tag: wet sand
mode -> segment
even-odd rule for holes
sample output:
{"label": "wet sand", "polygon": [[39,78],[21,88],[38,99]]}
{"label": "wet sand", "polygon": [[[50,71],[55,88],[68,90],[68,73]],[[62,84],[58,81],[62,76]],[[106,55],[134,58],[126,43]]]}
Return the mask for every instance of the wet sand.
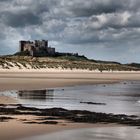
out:
{"label": "wet sand", "polygon": [[7,96],[2,95],[1,97],[0,95],[0,104],[17,104],[18,103],[16,99],[13,99],[11,96],[11,98]]}
{"label": "wet sand", "polygon": [[[3,140],[16,140],[22,138],[33,136],[36,136],[45,134],[55,132],[66,130],[69,130],[79,128],[89,128],[103,126],[101,125],[94,124],[70,123],[61,123],[56,125],[42,124],[25,124],[19,121],[21,118],[20,116],[14,116],[14,117],[19,119],[15,120],[11,120],[7,122],[0,122],[0,139]],[[33,118],[32,116],[22,116],[22,120],[23,119],[25,119],[31,117],[31,121]]]}
{"label": "wet sand", "polygon": [[18,90],[31,89],[36,89],[51,88],[68,86],[79,85],[91,84],[108,83],[118,82],[124,80],[140,80],[140,74],[139,72],[133,73],[135,72],[125,73],[116,72],[110,73],[112,72],[104,73],[86,72],[43,72],[0,72],[0,90],[9,90],[14,89]]}
{"label": "wet sand", "polygon": [[[48,73],[40,72],[0,72],[0,89],[1,91],[6,90],[17,89],[15,90],[22,89],[36,89],[51,88],[69,86],[87,84],[112,83],[126,80],[140,80],[140,73],[136,72],[136,73],[96,73],[87,72],[83,73],[71,72],[46,72]],[[24,124],[18,120],[20,120],[20,116],[15,116],[17,120],[11,120],[7,122],[0,122],[0,139],[4,140],[8,140],[10,139],[15,140],[19,138],[31,136],[38,135],[60,131],[69,129],[80,128],[87,128],[94,127],[107,126],[109,125],[97,124],[67,123],[67,122],[56,125],[32,124]],[[1,96],[0,99],[0,103],[3,104],[8,104],[17,103],[16,101],[7,97]]]}
{"label": "wet sand", "polygon": [[89,129],[83,128],[85,129],[68,130],[60,132],[56,132],[52,134],[50,134],[38,136],[22,139],[19,140],[57,140],[55,139],[60,140],[139,140],[140,136],[139,129],[138,129],[135,127],[118,126],[112,127],[104,127],[100,126],[102,127],[87,128]]}

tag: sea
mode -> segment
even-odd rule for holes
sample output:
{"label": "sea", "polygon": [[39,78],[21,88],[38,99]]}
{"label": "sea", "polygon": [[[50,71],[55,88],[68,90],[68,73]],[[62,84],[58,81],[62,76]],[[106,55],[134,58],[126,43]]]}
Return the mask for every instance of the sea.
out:
{"label": "sea", "polygon": [[[136,115],[140,118],[140,81],[123,81],[123,82],[108,84],[104,84],[84,85],[67,87],[50,89],[27,90],[17,91],[19,90],[5,91],[0,92],[0,95],[8,96],[16,99],[22,105],[27,107],[46,108],[52,108],[56,107],[59,108],[63,108],[71,110],[86,110],[94,112],[110,113],[117,114]],[[133,127],[126,127],[105,127],[85,129],[69,130],[52,134],[43,135],[43,136],[29,138],[24,140],[94,140],[140,140],[140,129]]]}

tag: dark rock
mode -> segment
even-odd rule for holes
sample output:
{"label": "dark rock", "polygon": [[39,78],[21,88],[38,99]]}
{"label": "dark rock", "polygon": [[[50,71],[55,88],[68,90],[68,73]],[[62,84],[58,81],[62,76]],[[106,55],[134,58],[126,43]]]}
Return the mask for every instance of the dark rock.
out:
{"label": "dark rock", "polygon": [[79,103],[85,104],[98,105],[106,105],[106,103],[102,103],[92,102],[82,102],[82,101]]}
{"label": "dark rock", "polygon": [[0,122],[5,122],[11,119],[15,119],[11,117],[9,117],[1,116],[0,118]]}
{"label": "dark rock", "polygon": [[[111,114],[92,112],[84,110],[68,110],[61,108],[42,109],[33,108],[29,107],[24,107],[21,105],[17,105],[17,108],[8,108],[0,107],[0,115],[32,115],[44,117],[44,119],[42,119],[42,122],[25,122],[28,123],[37,123],[50,124],[48,123],[55,124],[59,122],[53,121],[47,121],[50,119],[54,120],[59,118],[60,119],[69,120],[69,121],[87,123],[115,123],[128,125],[135,126],[140,126],[140,118],[139,118],[136,116],[132,115],[130,116],[122,114],[114,115],[116,114]],[[2,118],[1,116],[1,120],[12,119],[10,118]],[[50,118],[46,117],[49,116]]]}

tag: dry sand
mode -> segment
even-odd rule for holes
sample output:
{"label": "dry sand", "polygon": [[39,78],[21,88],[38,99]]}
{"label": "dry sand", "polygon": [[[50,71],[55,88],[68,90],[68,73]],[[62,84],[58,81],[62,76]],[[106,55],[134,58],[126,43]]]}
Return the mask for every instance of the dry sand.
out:
{"label": "dry sand", "polygon": [[[125,72],[127,73],[121,72],[96,73],[94,72],[73,72],[75,71],[68,72],[62,71],[64,72],[9,72],[1,71],[0,74],[0,90],[22,89],[34,89],[51,88],[68,86],[86,84],[91,84],[108,83],[117,82],[127,80],[140,80],[140,73],[138,72]],[[52,125],[32,124],[24,124],[19,121],[20,117],[16,116],[19,119],[15,120],[11,120],[8,122],[0,122],[0,140],[14,140],[22,137],[26,137],[34,135],[38,135],[42,134],[47,133],[64,130],[69,129],[77,128],[90,127],[100,126],[101,125],[87,124],[67,123],[61,123],[57,125]],[[0,97],[0,104],[8,104],[15,103],[17,102],[13,99],[7,97],[1,96]],[[24,116],[27,117],[29,116]]]}
{"label": "dry sand", "polygon": [[75,71],[68,72],[62,71],[64,72],[0,72],[0,90],[4,90],[17,89],[15,90],[22,89],[34,89],[51,88],[60,87],[77,85],[84,84],[90,84],[109,83],[116,82],[124,80],[140,80],[140,73],[138,72],[125,72],[127,73],[121,72],[108,72],[103,73],[89,72],[73,72]]}

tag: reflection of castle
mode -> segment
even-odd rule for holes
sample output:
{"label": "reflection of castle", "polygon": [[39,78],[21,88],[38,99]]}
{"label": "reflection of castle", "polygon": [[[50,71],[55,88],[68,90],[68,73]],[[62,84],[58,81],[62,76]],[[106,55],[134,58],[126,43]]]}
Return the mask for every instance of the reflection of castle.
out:
{"label": "reflection of castle", "polygon": [[35,42],[29,41],[20,41],[20,47],[19,45],[20,49],[20,52],[29,52],[29,55],[34,56],[54,56],[55,54],[55,48],[48,47],[48,41],[46,40],[41,40],[43,41],[37,40],[33,41]]}
{"label": "reflection of castle", "polygon": [[53,98],[53,96],[54,90],[30,90],[28,91],[24,90],[22,91],[18,91],[18,97],[21,99],[29,99],[44,100],[52,100]]}

